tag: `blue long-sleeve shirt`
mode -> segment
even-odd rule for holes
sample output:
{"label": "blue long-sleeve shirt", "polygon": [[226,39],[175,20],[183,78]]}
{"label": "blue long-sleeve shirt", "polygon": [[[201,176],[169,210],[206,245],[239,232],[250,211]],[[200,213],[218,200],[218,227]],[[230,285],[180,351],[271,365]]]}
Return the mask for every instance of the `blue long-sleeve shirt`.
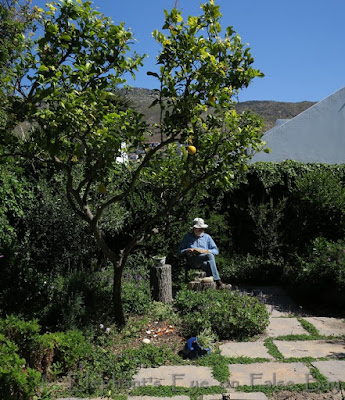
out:
{"label": "blue long-sleeve shirt", "polygon": [[178,253],[179,255],[183,255],[189,248],[198,248],[202,249],[209,250],[211,254],[218,255],[219,251],[215,243],[210,235],[206,233],[203,233],[200,237],[196,236],[193,231],[193,233],[187,233],[182,240],[182,241],[179,247]]}

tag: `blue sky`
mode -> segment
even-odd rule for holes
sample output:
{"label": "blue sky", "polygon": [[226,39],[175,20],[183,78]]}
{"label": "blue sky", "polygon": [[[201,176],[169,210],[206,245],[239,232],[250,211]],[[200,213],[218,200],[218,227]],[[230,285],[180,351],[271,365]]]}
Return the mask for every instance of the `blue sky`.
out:
{"label": "blue sky", "polygon": [[[222,22],[223,29],[230,24],[241,37],[244,43],[248,43],[255,61],[254,66],[264,73],[266,77],[255,79],[249,87],[240,93],[239,100],[269,100],[295,102],[307,100],[320,101],[345,85],[345,0],[291,0],[287,1],[275,0],[214,0],[223,15]],[[132,30],[137,41],[133,48],[140,54],[147,53],[149,56],[134,82],[130,81],[131,86],[153,89],[157,87],[157,81],[145,73],[156,69],[155,63],[159,48],[151,34],[154,29],[161,29],[164,19],[164,9],[171,9],[175,4],[176,0],[94,0],[93,5],[116,23],[125,22],[126,27]],[[178,0],[177,3],[184,16],[201,14],[200,0]],[[33,4],[44,5],[45,0],[33,0]]]}

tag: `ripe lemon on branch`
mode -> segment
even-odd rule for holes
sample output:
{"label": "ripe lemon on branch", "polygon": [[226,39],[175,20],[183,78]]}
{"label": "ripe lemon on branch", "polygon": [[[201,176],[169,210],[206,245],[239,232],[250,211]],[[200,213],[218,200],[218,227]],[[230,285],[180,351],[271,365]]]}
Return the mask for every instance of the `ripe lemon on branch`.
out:
{"label": "ripe lemon on branch", "polygon": [[196,152],[196,147],[192,145],[191,145],[187,147],[187,150],[190,155],[194,155]]}
{"label": "ripe lemon on branch", "polygon": [[106,186],[103,184],[99,184],[98,186],[98,190],[101,194],[105,194],[106,192]]}

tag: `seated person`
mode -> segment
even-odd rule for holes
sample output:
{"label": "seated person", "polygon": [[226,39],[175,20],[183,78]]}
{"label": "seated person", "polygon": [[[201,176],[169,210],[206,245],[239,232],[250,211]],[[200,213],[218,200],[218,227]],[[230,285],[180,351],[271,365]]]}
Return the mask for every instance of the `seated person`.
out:
{"label": "seated person", "polygon": [[212,276],[218,288],[224,289],[225,288],[231,288],[231,285],[225,285],[220,279],[214,256],[220,254],[217,247],[211,236],[203,232],[208,226],[202,218],[195,218],[193,222],[193,226],[190,228],[194,231],[186,234],[181,243],[178,251],[179,255],[187,255],[187,263],[190,268],[200,268],[206,272],[206,276]]}

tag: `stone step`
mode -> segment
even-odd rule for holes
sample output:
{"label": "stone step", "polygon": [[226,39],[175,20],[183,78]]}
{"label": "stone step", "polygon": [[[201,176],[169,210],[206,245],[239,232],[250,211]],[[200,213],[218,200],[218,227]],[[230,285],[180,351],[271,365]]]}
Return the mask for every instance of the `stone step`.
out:
{"label": "stone step", "polygon": [[219,386],[220,382],[213,377],[211,368],[200,366],[186,365],[188,366],[163,366],[156,368],[142,368],[133,377],[133,387],[154,386],[167,386],[191,388],[200,387]]}
{"label": "stone step", "polygon": [[127,400],[190,400],[189,396],[181,395],[182,396],[164,397],[145,396],[129,396],[128,395]]}
{"label": "stone step", "polygon": [[228,357],[238,357],[261,358],[273,359],[274,357],[269,354],[268,351],[263,342],[229,342],[221,345],[220,346],[221,355]]}
{"label": "stone step", "polygon": [[321,372],[321,374],[325,376],[329,382],[345,382],[345,361],[336,360],[333,360],[329,361],[317,361],[310,363]]}
{"label": "stone step", "polygon": [[306,365],[302,363],[290,363],[267,362],[263,363],[241,364],[229,364],[230,376],[230,386],[236,388],[237,386],[248,385],[248,386],[263,385],[272,387],[279,386],[285,386],[289,385],[310,383],[315,381],[310,374],[310,372]]}
{"label": "stone step", "polygon": [[204,395],[202,396],[202,400],[267,400],[267,396],[264,393],[260,392],[252,392],[248,393],[244,392],[231,392],[226,394],[225,393],[224,398],[222,394],[209,395]]}
{"label": "stone step", "polygon": [[268,336],[273,337],[291,335],[309,335],[309,333],[305,330],[297,319],[298,318],[270,317],[269,325],[266,330]]}
{"label": "stone step", "polygon": [[313,325],[318,331],[320,335],[331,336],[345,336],[345,323],[342,319],[327,317],[305,317],[304,319]]}
{"label": "stone step", "polygon": [[283,341],[275,340],[273,342],[277,347],[281,354],[286,358],[292,358],[290,357],[299,358],[307,357],[316,358],[328,357],[331,358],[345,358],[345,341],[329,340],[288,341]]}

